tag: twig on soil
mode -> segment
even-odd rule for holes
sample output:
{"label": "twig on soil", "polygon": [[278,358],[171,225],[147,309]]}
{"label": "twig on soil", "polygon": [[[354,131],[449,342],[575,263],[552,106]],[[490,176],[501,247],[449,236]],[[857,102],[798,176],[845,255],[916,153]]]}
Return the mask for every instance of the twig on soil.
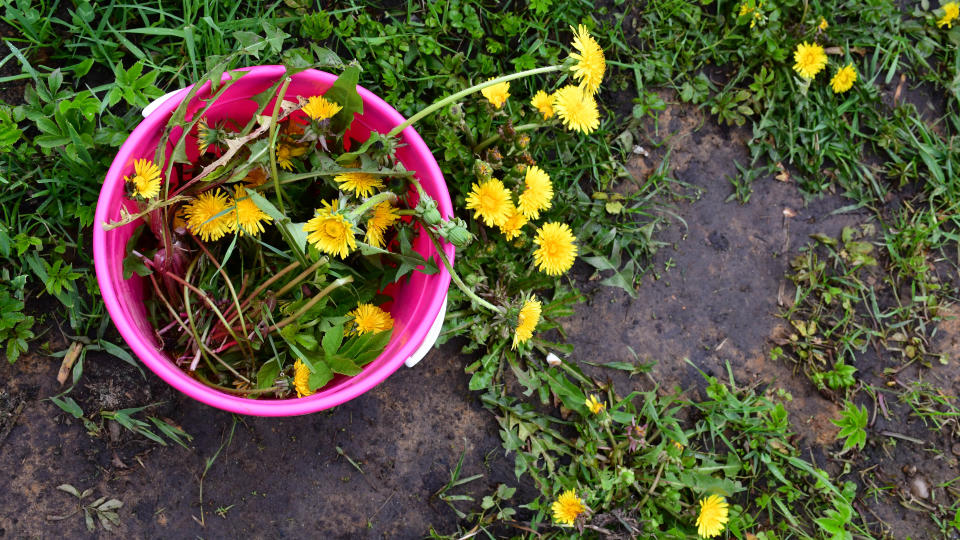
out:
{"label": "twig on soil", "polygon": [[901,434],[889,431],[882,431],[881,435],[895,438],[911,442],[922,445],[926,445],[926,441],[921,440]]}

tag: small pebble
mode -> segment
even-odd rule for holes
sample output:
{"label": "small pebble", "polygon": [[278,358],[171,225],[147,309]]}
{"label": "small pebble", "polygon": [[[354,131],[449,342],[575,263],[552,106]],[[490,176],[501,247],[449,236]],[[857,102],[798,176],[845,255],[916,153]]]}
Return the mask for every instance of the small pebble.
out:
{"label": "small pebble", "polygon": [[927,481],[920,476],[916,476],[910,480],[909,485],[911,493],[917,498],[924,500],[929,498],[929,489]]}
{"label": "small pebble", "polygon": [[954,455],[959,456],[960,456],[960,442],[956,444],[952,445],[951,450]]}
{"label": "small pebble", "polygon": [[917,470],[916,466],[907,464],[902,467],[902,472],[908,476],[912,476],[916,474]]}

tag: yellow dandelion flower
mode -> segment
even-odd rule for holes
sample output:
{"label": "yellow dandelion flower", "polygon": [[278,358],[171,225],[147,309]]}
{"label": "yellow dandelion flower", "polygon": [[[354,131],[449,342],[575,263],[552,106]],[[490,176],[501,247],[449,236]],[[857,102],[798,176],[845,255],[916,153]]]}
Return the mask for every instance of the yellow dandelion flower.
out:
{"label": "yellow dandelion flower", "polygon": [[812,79],[827,65],[827,57],[823,47],[816,43],[810,44],[804,42],[797,45],[794,55],[795,63],[793,69],[803,78],[808,79]]}
{"label": "yellow dandelion flower", "polygon": [[307,104],[302,107],[302,111],[312,119],[320,121],[331,118],[342,110],[342,106],[334,102],[328,100],[323,96],[319,95],[310,97]]}
{"label": "yellow dandelion flower", "polygon": [[604,410],[605,410],[606,406],[605,402],[599,401],[596,395],[590,394],[585,401],[585,404],[590,411],[594,414],[598,414]]}
{"label": "yellow dandelion flower", "polygon": [[510,193],[499,179],[493,178],[480,184],[473,184],[471,192],[466,199],[466,208],[475,210],[474,218],[482,218],[486,226],[502,226],[509,218],[509,212],[513,205],[510,197]]}
{"label": "yellow dandelion flower", "polygon": [[566,128],[588,134],[595,130],[599,125],[599,112],[597,104],[593,96],[585,92],[576,86],[565,86],[554,93],[553,107]]}
{"label": "yellow dandelion flower", "polygon": [[356,248],[356,242],[352,225],[342,214],[337,213],[337,200],[332,203],[323,202],[323,208],[316,211],[316,216],[308,221],[304,226],[304,231],[308,233],[307,240],[321,252],[345,258]]}
{"label": "yellow dandelion flower", "polygon": [[249,171],[243,180],[248,187],[257,187],[263,185],[267,179],[266,171],[261,167],[255,167]]}
{"label": "yellow dandelion flower", "polygon": [[194,235],[198,235],[204,242],[216,241],[235,230],[235,219],[232,208],[233,203],[226,194],[219,189],[212,192],[208,191],[200,194],[197,198],[186,204],[183,212],[187,220],[187,227]]}
{"label": "yellow dandelion flower", "polygon": [[568,225],[554,222],[550,222],[543,225],[537,232],[533,242],[539,246],[534,253],[534,260],[539,270],[553,276],[559,275],[567,271],[572,266],[577,254],[576,239]]}
{"label": "yellow dandelion flower", "polygon": [[299,146],[291,144],[282,143],[278,145],[276,152],[277,154],[276,158],[278,165],[284,169],[289,171],[292,170],[293,166],[292,158],[302,156],[307,152],[308,148],[304,146]]}
{"label": "yellow dandelion flower", "polygon": [[234,227],[248,235],[255,236],[264,231],[263,222],[268,222],[273,221],[271,217],[261,210],[251,198],[247,196],[246,190],[243,186],[237,185],[235,189],[234,199],[235,205],[234,215],[235,223]]}
{"label": "yellow dandelion flower", "polygon": [[334,179],[340,186],[341,190],[353,190],[357,197],[368,197],[373,194],[375,190],[384,187],[380,177],[368,173],[354,172],[342,173],[335,176]]}
{"label": "yellow dandelion flower", "polygon": [[518,198],[518,207],[521,213],[530,219],[537,219],[541,211],[551,208],[551,200],[554,194],[551,180],[548,174],[537,166],[531,166],[526,169],[524,182],[525,188]]}
{"label": "yellow dandelion flower", "polygon": [[822,16],[818,25],[818,29],[821,31],[825,31],[829,26],[827,20],[823,17]]}
{"label": "yellow dandelion flower", "polygon": [[144,159],[134,160],[134,175],[125,178],[125,181],[132,182],[135,194],[144,199],[149,199],[159,195],[161,184],[161,172],[158,166],[150,160]]}
{"label": "yellow dandelion flower", "polygon": [[841,68],[837,71],[835,75],[831,78],[830,83],[834,93],[842,93],[848,91],[853,85],[857,78],[857,73],[851,62],[848,65]]}
{"label": "yellow dandelion flower", "polygon": [[294,365],[294,387],[297,393],[298,398],[312,395],[315,392],[310,390],[308,381],[311,373],[309,368],[302,360],[298,359]]}
{"label": "yellow dandelion flower", "polygon": [[384,201],[374,206],[372,216],[366,221],[366,229],[365,242],[376,247],[384,248],[384,233],[387,228],[391,226],[400,219],[397,209],[389,201]]}
{"label": "yellow dandelion flower", "polygon": [[960,4],[957,2],[948,2],[940,7],[944,11],[944,15],[936,23],[939,28],[945,27],[952,28],[952,22],[960,16]]}
{"label": "yellow dandelion flower", "polygon": [[518,314],[518,321],[514,336],[512,347],[515,350],[519,343],[524,343],[531,338],[540,318],[542,310],[542,303],[534,298],[532,298],[524,302]]}
{"label": "yellow dandelion flower", "polygon": [[523,226],[527,224],[529,220],[517,209],[511,205],[507,220],[499,226],[501,233],[504,234],[506,240],[511,240],[520,235]]}
{"label": "yellow dandelion flower", "polygon": [[760,10],[762,7],[763,3],[762,1],[755,7],[752,6],[747,2],[742,3],[739,7],[739,11],[738,16],[741,17],[753,13],[753,15],[750,21],[750,28],[754,28],[757,22],[763,18]]}
{"label": "yellow dandelion flower", "polygon": [[700,509],[696,522],[698,529],[698,533],[701,537],[710,538],[718,535],[723,531],[724,527],[728,520],[728,504],[724,498],[718,495],[711,495],[699,501]]}
{"label": "yellow dandelion flower", "polygon": [[348,316],[353,318],[349,334],[359,335],[366,333],[377,333],[392,329],[394,323],[393,319],[389,313],[378,307],[371,304],[359,304],[356,309],[349,312]]}
{"label": "yellow dandelion flower", "polygon": [[216,130],[210,129],[205,119],[201,119],[197,125],[197,139],[198,149],[201,154],[205,153],[206,149],[212,144],[216,144],[218,135]]}
{"label": "yellow dandelion flower", "polygon": [[584,25],[579,25],[577,29],[570,28],[575,32],[572,47],[579,52],[570,54],[570,58],[577,61],[571,68],[573,78],[580,81],[580,88],[591,95],[596,94],[603,79],[606,65],[603,50],[590,34]]}
{"label": "yellow dandelion flower", "polygon": [[502,82],[497,84],[481,89],[481,94],[497,109],[501,108],[509,96],[509,82]]}
{"label": "yellow dandelion flower", "polygon": [[573,525],[577,517],[587,510],[582,500],[578,498],[575,490],[567,490],[561,494],[555,502],[553,502],[551,507],[555,521],[562,524]]}
{"label": "yellow dandelion flower", "polygon": [[531,105],[539,111],[545,120],[554,116],[555,112],[553,106],[553,94],[548,94],[543,90],[539,90],[534,96],[531,101]]}

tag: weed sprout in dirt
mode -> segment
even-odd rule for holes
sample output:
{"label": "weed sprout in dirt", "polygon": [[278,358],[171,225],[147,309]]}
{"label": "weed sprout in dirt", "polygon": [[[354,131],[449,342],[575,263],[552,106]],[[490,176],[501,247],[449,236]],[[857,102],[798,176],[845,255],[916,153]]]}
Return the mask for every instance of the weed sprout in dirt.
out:
{"label": "weed sprout in dirt", "polygon": [[[200,81],[211,85],[209,102],[191,110],[188,98],[175,110],[153,159],[136,159],[125,177],[126,195],[138,204],[135,212],[122,209],[119,221],[104,225],[109,229],[141,219],[144,223],[128,244],[124,270],[147,278],[152,290],[148,311],[162,347],[191,376],[214,389],[251,398],[309,396],[338,376],[354,376],[383,352],[393,334],[392,290],[412,272],[436,273],[443,267],[466,296],[513,328],[513,349],[528,343],[539,322],[542,304],[528,288],[507,305],[496,305],[478,295],[458,277],[440,246],[443,240],[464,248],[472,239],[471,225],[459,218],[444,219],[435,201],[396,156],[401,131],[418,120],[480,91],[494,111],[508,100],[511,79],[564,70],[578,83],[565,85],[547,98],[537,97],[536,120],[557,116],[555,123],[586,134],[598,128],[599,114],[593,95],[599,88],[605,69],[604,53],[583,26],[575,30],[573,51],[566,62],[491,79],[434,102],[385,134],[374,131],[363,141],[350,131],[356,115],[364,111],[357,89],[361,65],[346,65],[332,87],[314,95],[287,97],[291,79],[285,75],[265,91],[249,98],[259,108],[246,123],[216,114],[217,97],[245,74],[215,69]],[[473,212],[475,232],[480,222],[512,240],[526,227],[532,229],[534,247],[517,243],[507,257],[527,260],[546,276],[560,276],[572,266],[577,254],[576,238],[568,224],[539,219],[554,197],[551,175],[522,151],[530,137],[519,136],[514,167],[503,168],[503,156],[494,164],[477,160],[476,178],[464,208]],[[437,248],[436,259],[413,249],[417,235],[426,235]],[[286,66],[288,75],[310,66]],[[507,125],[511,138],[519,131]]]}

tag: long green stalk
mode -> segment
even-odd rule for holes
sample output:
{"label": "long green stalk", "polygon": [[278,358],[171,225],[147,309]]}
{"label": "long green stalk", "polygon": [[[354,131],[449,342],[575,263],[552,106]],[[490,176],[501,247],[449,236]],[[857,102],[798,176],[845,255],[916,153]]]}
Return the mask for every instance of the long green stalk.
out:
{"label": "long green stalk", "polygon": [[418,112],[401,124],[393,128],[386,136],[391,137],[398,135],[407,127],[430,114],[475,92],[500,83],[522,78],[529,76],[561,70],[564,66],[561,64],[549,66],[531,69],[503,76],[477,84],[432,104]]}

